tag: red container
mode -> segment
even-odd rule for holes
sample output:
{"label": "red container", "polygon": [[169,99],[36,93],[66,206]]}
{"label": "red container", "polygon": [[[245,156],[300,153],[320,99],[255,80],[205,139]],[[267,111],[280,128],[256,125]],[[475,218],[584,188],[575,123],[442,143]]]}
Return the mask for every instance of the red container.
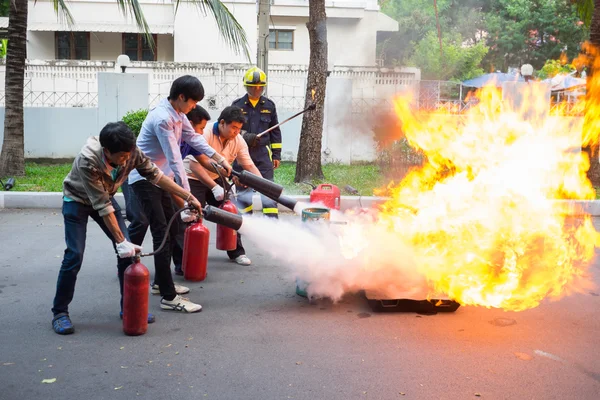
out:
{"label": "red container", "polygon": [[[235,250],[237,246],[237,232],[232,229],[219,224],[217,224],[217,229],[216,248],[219,250]],[[219,208],[230,213],[237,214],[237,207],[229,200],[225,200]]]}
{"label": "red container", "polygon": [[339,210],[340,208],[341,193],[339,188],[337,186],[330,184],[319,184],[310,194],[310,203],[320,203],[329,208]]}
{"label": "red container", "polygon": [[123,330],[126,335],[133,336],[143,335],[147,331],[148,323],[148,311],[150,276],[148,269],[139,261],[131,265],[125,270],[124,275],[123,304]]}
{"label": "red container", "polygon": [[184,241],[183,252],[182,269],[184,273],[184,279],[191,281],[202,281],[206,278],[207,272],[208,248],[209,244],[210,232],[208,228],[202,224],[202,220],[190,225],[186,230],[184,234]]}

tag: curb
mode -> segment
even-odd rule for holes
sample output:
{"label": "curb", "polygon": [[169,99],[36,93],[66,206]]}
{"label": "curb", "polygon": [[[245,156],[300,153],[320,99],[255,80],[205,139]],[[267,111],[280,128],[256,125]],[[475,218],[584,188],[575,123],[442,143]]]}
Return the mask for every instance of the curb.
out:
{"label": "curb", "polygon": [[[60,209],[62,206],[62,192],[0,192],[0,209],[25,209],[29,208],[46,209]],[[559,205],[560,210],[569,215],[583,215],[600,216],[600,200],[555,200]],[[341,211],[354,208],[371,208],[378,204],[384,203],[388,198],[384,197],[364,196],[341,196]],[[254,210],[262,210],[260,195],[255,193],[253,197],[253,206]],[[121,207],[125,209],[124,199],[122,193],[116,193],[115,198]],[[309,202],[309,196],[307,195],[290,196],[294,200]],[[283,212],[291,211],[279,204],[278,209]]]}
{"label": "curb", "polygon": [[[55,209],[60,209],[62,206],[62,192],[0,192],[0,209],[18,209],[22,208]],[[360,202],[358,196],[341,196],[341,210],[359,207],[363,207],[370,208],[377,204],[385,202],[386,198],[382,197],[368,197],[366,196],[360,197]],[[261,198],[260,194],[255,193],[253,197],[253,210],[262,210]],[[124,198],[122,193],[116,193],[114,197],[124,210],[125,206]],[[296,196],[288,196],[298,201],[309,201],[309,195],[298,195]],[[279,204],[278,209],[283,212],[291,210]]]}

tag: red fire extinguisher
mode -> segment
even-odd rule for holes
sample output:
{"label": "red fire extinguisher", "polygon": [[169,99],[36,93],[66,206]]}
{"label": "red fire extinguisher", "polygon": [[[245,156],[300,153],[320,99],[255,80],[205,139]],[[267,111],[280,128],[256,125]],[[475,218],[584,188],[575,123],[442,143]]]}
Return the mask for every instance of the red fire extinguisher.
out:
{"label": "red fire extinguisher", "polygon": [[197,222],[192,224],[185,230],[184,239],[182,267],[184,274],[184,279],[192,281],[202,281],[206,278],[207,272],[208,248],[209,244],[210,232],[208,228],[204,226],[201,219]]}
{"label": "red fire extinguisher", "polygon": [[149,287],[150,274],[146,266],[141,263],[139,257],[136,257],[136,261],[127,268],[124,273],[123,308],[123,330],[126,335],[133,336],[143,335],[147,331],[148,325],[148,309]]}
{"label": "red fire extinguisher", "polygon": [[[237,232],[230,228],[226,227],[222,225],[217,225],[217,229],[216,248],[219,250],[235,250],[237,246]],[[230,213],[237,214],[237,208],[230,200],[226,198],[224,202],[219,206],[219,208]]]}

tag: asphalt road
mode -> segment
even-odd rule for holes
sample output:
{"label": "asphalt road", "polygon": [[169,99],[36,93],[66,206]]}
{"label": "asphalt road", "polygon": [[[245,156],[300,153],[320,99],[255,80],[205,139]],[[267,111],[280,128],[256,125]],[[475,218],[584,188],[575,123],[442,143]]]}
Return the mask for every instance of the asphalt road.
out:
{"label": "asphalt road", "polygon": [[[139,397],[158,399],[586,399],[600,399],[600,289],[596,288],[520,313],[464,306],[454,313],[425,316],[412,313],[373,313],[362,294],[347,296],[338,305],[325,301],[312,303],[294,294],[295,285],[287,269],[257,251],[248,250],[254,264],[244,268],[228,261],[224,253],[215,250],[213,229],[207,281],[186,284],[193,289],[188,297],[203,304],[202,313],[186,315],[159,310],[157,295],[150,298],[150,309],[158,318],[143,337],[126,337],[121,328],[115,257],[109,242],[93,221],[89,224],[87,249],[70,312],[77,333],[63,337],[52,332],[50,310],[64,245],[62,219],[59,210],[0,210],[0,400],[25,399],[132,399]],[[595,282],[600,286],[600,262],[592,266]],[[143,261],[153,271],[152,260]],[[45,379],[55,379],[54,383],[41,383]]]}

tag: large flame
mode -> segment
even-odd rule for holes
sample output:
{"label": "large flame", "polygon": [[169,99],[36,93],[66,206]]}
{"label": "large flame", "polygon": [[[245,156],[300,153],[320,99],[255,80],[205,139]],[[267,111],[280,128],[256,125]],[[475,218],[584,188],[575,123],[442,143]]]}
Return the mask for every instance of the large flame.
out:
{"label": "large flame", "polygon": [[[451,115],[440,113],[423,114],[412,109],[410,96],[395,100],[395,109],[405,136],[413,147],[422,150],[427,160],[425,165],[410,172],[398,186],[388,188],[393,198],[383,205],[376,222],[397,233],[399,243],[410,248],[414,263],[425,278],[430,293],[442,293],[464,305],[478,305],[518,311],[536,307],[545,298],[558,298],[581,287],[587,282],[586,273],[594,254],[594,248],[600,241],[588,215],[576,220],[568,217],[558,199],[595,199],[595,193],[586,175],[589,164],[586,154],[579,151],[582,141],[582,119],[548,115],[548,101],[539,84],[521,84],[522,106],[512,108],[497,88],[484,88],[473,100],[474,106],[462,115]],[[357,231],[343,234],[342,241],[368,246],[368,238],[356,239]]]}

